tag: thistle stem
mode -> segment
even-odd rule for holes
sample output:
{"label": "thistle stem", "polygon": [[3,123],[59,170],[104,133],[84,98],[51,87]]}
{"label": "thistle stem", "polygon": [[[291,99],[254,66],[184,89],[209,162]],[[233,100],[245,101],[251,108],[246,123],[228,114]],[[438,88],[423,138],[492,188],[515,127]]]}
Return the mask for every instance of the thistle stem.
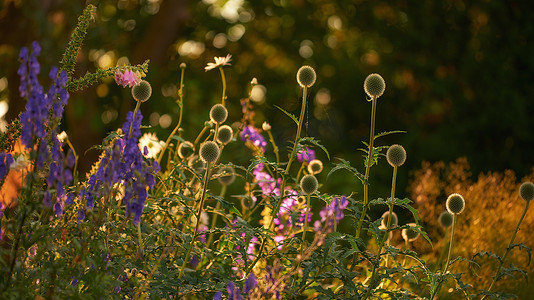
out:
{"label": "thistle stem", "polygon": [[194,231],[189,246],[182,264],[178,278],[180,279],[183,275],[185,269],[185,265],[186,265],[190,256],[193,245],[197,235],[200,223],[201,215],[203,208],[206,192],[210,174],[210,166],[211,162],[207,162],[205,175],[200,202],[196,218],[196,223]]}
{"label": "thistle stem", "polygon": [[[453,245],[454,238],[454,234],[457,218],[456,220],[457,214],[453,213],[453,220],[449,245],[447,260],[443,271],[442,274],[446,273],[448,269],[450,261]],[[434,291],[429,299],[433,300],[434,298],[439,292],[442,286],[443,282],[442,278],[441,280],[438,285],[438,286]]]}
{"label": "thistle stem", "polygon": [[[285,195],[286,175],[289,175],[289,171],[292,163],[294,161],[296,150],[300,136],[304,117],[306,108],[307,87],[303,87],[303,97],[301,111],[295,139],[292,151],[287,164],[284,174],[282,174],[282,179],[280,189],[280,198],[275,208],[272,212],[271,218],[269,222],[268,229],[270,229],[273,225],[274,219],[276,216],[284,199]],[[263,239],[261,244],[260,249],[256,258],[251,264],[247,271],[247,275],[248,275],[260,258],[265,245],[266,239]]]}
{"label": "thistle stem", "polygon": [[226,81],[224,71],[222,67],[222,65],[219,69],[221,75],[222,85],[222,99],[221,104],[224,105],[225,105],[226,95]]}
{"label": "thistle stem", "polygon": [[373,96],[372,101],[371,123],[370,132],[370,136],[368,156],[366,165],[365,178],[366,182],[364,184],[364,197],[363,210],[359,220],[355,236],[356,238],[360,237],[361,230],[363,222],[367,212],[368,206],[368,182],[370,170],[371,162],[373,156],[374,138],[375,124],[376,110],[377,98]]}
{"label": "thistle stem", "polygon": [[[500,262],[495,275],[490,285],[486,291],[489,292],[492,288],[495,283],[496,283],[498,276],[509,253],[510,253],[511,247],[515,239],[516,235],[519,230],[520,225],[524,218],[528,209],[530,201],[526,201],[526,203],[525,207],[516,227],[512,236],[510,242],[504,255]],[[487,297],[486,295],[481,299],[485,299]]]}

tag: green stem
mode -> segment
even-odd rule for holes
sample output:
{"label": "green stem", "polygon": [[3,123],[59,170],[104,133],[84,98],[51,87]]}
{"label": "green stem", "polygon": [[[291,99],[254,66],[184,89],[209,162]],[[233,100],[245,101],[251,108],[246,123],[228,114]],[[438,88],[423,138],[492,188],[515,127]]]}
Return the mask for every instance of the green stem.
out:
{"label": "green stem", "polygon": [[[213,230],[215,228],[218,216],[218,215],[219,214],[215,213],[212,218],[212,220],[210,228],[211,229]],[[211,233],[208,238],[206,245],[206,248],[209,248],[213,240],[214,235],[215,234]],[[223,198],[226,192],[227,187],[226,185],[222,185],[221,191],[220,193],[220,197]],[[220,209],[221,205],[221,204],[218,200],[215,209],[217,211]]]}
{"label": "green stem", "polygon": [[[453,220],[449,245],[447,260],[443,271],[442,274],[444,274],[447,272],[449,265],[452,251],[454,238],[454,234],[457,218],[457,214],[453,214]],[[443,284],[443,279],[441,279],[439,283],[437,288],[435,289],[430,298],[431,300],[435,299],[434,298],[439,292]]]}
{"label": "green stem", "polygon": [[195,227],[194,232],[184,259],[182,265],[178,278],[179,279],[182,277],[185,269],[185,265],[187,264],[193,245],[197,235],[200,223],[206,192],[210,174],[210,162],[207,162],[206,169],[203,186],[199,207],[196,218],[196,223]]}
{"label": "green stem", "polygon": [[128,138],[131,138],[132,134],[133,124],[134,124],[136,115],[140,107],[141,101],[137,101],[137,103],[133,113],[132,120],[132,121],[130,125],[128,136]]}
{"label": "green stem", "polygon": [[[271,217],[269,224],[267,228],[270,229],[273,225],[273,221],[277,214],[284,199],[285,195],[286,175],[289,175],[289,171],[292,163],[294,160],[297,147],[301,132],[303,120],[304,118],[306,107],[307,87],[303,87],[303,97],[301,111],[296,135],[292,151],[290,156],[284,174],[282,174],[282,179],[280,189],[280,198],[275,208],[272,212]],[[265,245],[266,239],[263,239],[261,244],[260,249],[256,258],[252,263],[247,271],[247,275],[248,275],[260,258]]]}
{"label": "green stem", "polygon": [[301,254],[302,255],[304,249],[305,239],[306,233],[308,229],[308,220],[309,212],[311,208],[310,201],[311,196],[309,193],[307,196],[307,202],[305,216],[303,231],[302,237]]}
{"label": "green stem", "polygon": [[275,154],[276,158],[277,166],[278,166],[280,162],[279,155],[279,150],[276,144],[273,136],[270,130],[267,131],[269,136],[270,141],[273,146],[273,150]]}
{"label": "green stem", "polygon": [[141,255],[145,255],[143,254],[144,252],[142,240],[141,223],[140,221],[137,226],[138,236],[139,252]]}
{"label": "green stem", "polygon": [[221,100],[222,105],[225,105],[226,95],[226,81],[224,71],[222,65],[219,69],[221,75],[222,85],[222,102]]}
{"label": "green stem", "polygon": [[355,237],[357,238],[360,237],[361,230],[364,218],[365,218],[368,207],[368,182],[370,170],[371,162],[373,156],[374,138],[375,124],[376,110],[377,98],[373,96],[372,101],[371,123],[370,132],[370,136],[368,156],[367,161],[365,174],[365,178],[366,182],[364,184],[364,197],[363,210],[358,223]]}
{"label": "green stem", "polygon": [[[515,229],[509,244],[505,253],[502,259],[501,259],[495,275],[489,287],[486,291],[489,292],[492,288],[496,282],[500,271],[501,270],[506,259],[511,250],[511,246],[513,243],[515,239],[516,235],[519,230],[520,225],[524,218],[528,209],[530,201],[526,201],[526,204],[522,214]],[[487,297],[486,295],[481,299],[485,299]]]}
{"label": "green stem", "polygon": [[[181,95],[178,103],[180,111],[179,115],[179,119],[178,123],[167,139],[159,156],[157,159],[157,162],[160,163],[165,151],[166,150],[171,139],[175,134],[177,132],[181,125],[183,113],[183,101]],[[182,93],[181,91],[183,87],[183,83],[181,81],[181,87],[179,93],[180,96]],[[182,70],[182,77],[183,75],[183,68]]]}
{"label": "green stem", "polygon": [[195,140],[195,142],[193,143],[193,147],[195,150],[202,136],[206,131],[209,127],[210,126],[206,124]]}

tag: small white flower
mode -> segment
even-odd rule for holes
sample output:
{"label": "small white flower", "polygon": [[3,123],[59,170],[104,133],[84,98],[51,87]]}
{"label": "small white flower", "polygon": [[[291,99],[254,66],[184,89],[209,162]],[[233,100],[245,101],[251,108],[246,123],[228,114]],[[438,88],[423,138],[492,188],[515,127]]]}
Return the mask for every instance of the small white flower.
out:
{"label": "small white flower", "polygon": [[231,61],[231,57],[233,57],[229,54],[228,53],[226,57],[214,57],[215,63],[207,63],[209,64],[205,67],[205,71],[208,71],[214,69],[218,67],[226,66],[227,65],[231,65],[229,62]]}
{"label": "small white flower", "polygon": [[27,156],[25,154],[21,153],[14,159],[14,162],[10,165],[10,169],[12,170],[19,171],[24,169],[28,166],[29,162],[29,160]]}
{"label": "small white flower", "polygon": [[[139,139],[139,143],[138,145],[143,155],[147,158],[156,158],[157,154],[162,150],[164,142],[160,141],[154,133],[146,133]],[[145,154],[145,147],[146,147],[148,151],[149,152]]]}
{"label": "small white flower", "polygon": [[61,133],[57,135],[58,140],[62,143],[66,141],[68,138],[67,133],[64,131],[61,132]]}
{"label": "small white flower", "polygon": [[262,128],[264,131],[267,131],[271,130],[271,125],[265,121],[264,123],[263,121]]}
{"label": "small white flower", "polygon": [[258,83],[257,78],[254,77],[251,81],[251,85],[257,85]]}

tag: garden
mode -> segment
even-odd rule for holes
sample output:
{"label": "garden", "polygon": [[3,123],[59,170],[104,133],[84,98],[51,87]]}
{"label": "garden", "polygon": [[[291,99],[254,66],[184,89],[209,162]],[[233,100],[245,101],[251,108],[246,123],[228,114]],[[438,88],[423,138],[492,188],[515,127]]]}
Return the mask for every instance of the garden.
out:
{"label": "garden", "polygon": [[[531,255],[534,217],[528,206],[534,195],[533,121],[524,98],[533,90],[507,92],[509,103],[481,109],[486,118],[472,112],[490,100],[477,100],[478,85],[488,76],[442,63],[433,56],[411,62],[411,67],[395,63],[393,45],[371,33],[392,33],[379,22],[390,22],[404,31],[415,14],[401,2],[378,4],[294,1],[145,1],[51,1],[46,9],[41,1],[5,1],[0,8],[0,24],[11,17],[34,21],[30,27],[14,21],[10,28],[34,32],[35,39],[17,44],[5,42],[22,34],[5,35],[0,46],[0,62],[8,71],[0,74],[0,109],[3,113],[0,146],[0,299],[528,299],[533,292]],[[490,6],[464,8],[464,2],[446,1],[475,19],[479,33],[493,20]],[[366,33],[347,26],[346,17],[361,10],[373,12]],[[482,80],[458,84],[465,87],[461,100],[453,100],[457,91],[444,89],[458,72]],[[434,63],[442,89],[412,73]],[[297,38],[299,30],[317,37],[328,27],[325,39]],[[334,57],[358,52],[358,63]],[[302,27],[299,11],[309,13],[309,28]],[[158,38],[174,37],[167,47],[158,48]],[[367,46],[359,50],[342,42],[350,39]],[[136,40],[133,34],[140,28],[150,28],[142,39]],[[183,29],[160,27],[171,19]],[[503,82],[487,90],[514,89]],[[195,15],[210,21],[194,23]],[[327,25],[312,24],[315,16]],[[437,9],[425,1],[422,9]],[[491,54],[478,49],[480,58]],[[453,125],[445,123],[449,111]],[[124,50],[139,44],[139,50]],[[489,91],[480,97],[492,98]]]}

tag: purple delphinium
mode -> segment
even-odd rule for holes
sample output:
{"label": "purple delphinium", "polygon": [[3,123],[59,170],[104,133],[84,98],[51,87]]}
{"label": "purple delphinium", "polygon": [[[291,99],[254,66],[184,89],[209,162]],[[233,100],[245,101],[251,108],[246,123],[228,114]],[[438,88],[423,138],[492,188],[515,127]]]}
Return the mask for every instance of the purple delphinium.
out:
{"label": "purple delphinium", "polygon": [[[244,283],[243,291],[241,292],[240,288],[236,286],[234,282],[231,281],[227,283],[228,300],[243,300],[243,294],[248,295],[255,289],[257,285],[257,281],[255,276],[252,272]],[[214,296],[213,299],[218,300],[222,299],[222,292],[218,291]]]}
{"label": "purple delphinium", "polygon": [[64,186],[69,184],[72,180],[72,172],[64,166],[65,157],[61,143],[58,139],[59,123],[69,96],[65,87],[68,79],[67,74],[64,70],[60,72],[56,66],[51,68],[49,75],[53,82],[46,93],[37,78],[40,72],[40,67],[37,57],[40,53],[41,49],[37,42],[33,42],[31,54],[27,47],[21,49],[19,57],[22,63],[17,72],[21,79],[19,90],[21,97],[27,98],[26,109],[20,116],[20,122],[22,126],[21,139],[22,144],[33,152],[32,156],[36,159],[36,169],[42,169],[48,165],[49,172],[46,178],[48,190],[56,190],[52,196],[47,190],[43,198],[44,205],[52,206],[52,198],[54,201],[54,211],[57,216],[61,215],[66,197]]}
{"label": "purple delphinium", "polygon": [[250,141],[252,145],[262,150],[262,152],[265,152],[265,150],[267,143],[265,139],[253,126],[249,125],[243,128],[243,130],[240,135],[242,141],[247,142],[245,141]]}
{"label": "purple delphinium", "polygon": [[307,147],[306,150],[301,150],[297,153],[297,157],[298,161],[302,163],[303,162],[305,161],[309,162],[315,159],[315,151]]}
{"label": "purple delphinium", "polygon": [[333,232],[335,227],[344,217],[343,210],[347,207],[349,203],[345,195],[340,197],[340,198],[336,197],[332,200],[330,204],[326,205],[319,213],[321,220],[315,221],[314,226],[314,230],[318,232],[322,230],[323,226],[327,232]]}
{"label": "purple delphinium", "polygon": [[4,152],[0,152],[0,180],[4,179],[4,178],[8,173],[9,172],[9,168],[14,161],[14,160],[11,154],[9,153]]}
{"label": "purple delphinium", "polygon": [[143,156],[137,144],[137,142],[141,134],[140,128],[142,119],[142,113],[138,111],[134,116],[134,112],[129,112],[122,129],[125,134],[123,138],[116,139],[111,147],[107,148],[96,172],[90,176],[87,188],[82,190],[81,197],[86,200],[86,207],[90,209],[94,206],[94,199],[98,199],[112,192],[115,184],[119,183],[124,186],[124,191],[122,201],[126,207],[126,214],[128,217],[132,216],[134,225],[139,224],[145,202],[148,196],[147,189],[155,186],[155,179],[154,174],[160,170],[158,163],[152,160],[146,161]]}

